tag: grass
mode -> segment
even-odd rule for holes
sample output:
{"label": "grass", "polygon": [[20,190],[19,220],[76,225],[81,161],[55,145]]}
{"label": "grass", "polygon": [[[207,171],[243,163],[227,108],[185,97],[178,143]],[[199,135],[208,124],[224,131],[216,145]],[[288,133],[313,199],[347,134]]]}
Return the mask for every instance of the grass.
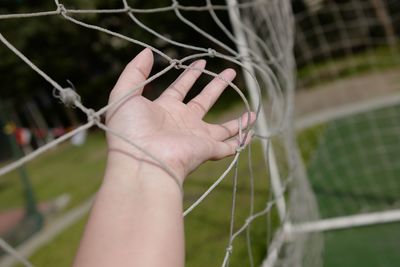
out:
{"label": "grass", "polygon": [[[80,148],[72,147],[67,144],[42,156],[28,166],[38,197],[43,200],[67,191],[74,195],[70,207],[79,203],[95,192],[99,185],[104,166],[105,154],[104,139],[102,135],[96,133],[89,136],[87,144]],[[230,175],[204,202],[187,217],[185,223],[187,254],[187,266],[217,266],[222,262],[228,240],[232,190],[232,175]],[[399,258],[397,251],[400,238],[397,224],[381,225],[349,230],[336,231],[325,234],[324,267],[344,266],[357,266],[398,266]],[[327,151],[332,155],[331,164],[341,163],[339,159],[349,155],[349,151],[355,151],[354,139],[344,137],[356,132],[363,133],[368,132],[371,115],[381,119],[375,121],[379,129],[395,128],[400,118],[388,117],[384,114],[400,114],[400,108],[389,110],[382,110],[352,118],[336,121],[331,124],[320,125],[302,132],[298,138],[306,162],[313,186],[325,186],[329,189],[334,189],[331,184],[318,181],[315,168],[323,169],[326,165],[316,153],[322,150]],[[86,217],[70,227],[53,241],[36,252],[31,258],[34,266],[71,266],[86,220]],[[185,186],[185,207],[189,205],[202,193],[229,164],[230,158],[222,162],[209,162],[192,174]],[[354,207],[342,195],[352,193],[355,187],[353,178],[339,172],[340,176],[329,179],[340,179],[349,184],[335,188],[346,191],[340,195],[327,194],[326,191],[316,190],[323,216],[334,216],[341,204],[346,212],[354,211]],[[235,230],[241,225],[248,213],[249,201],[248,164],[245,152],[239,161],[239,186],[235,220]],[[257,211],[264,207],[268,189],[268,184],[265,178],[259,178],[265,172],[260,147],[254,144],[252,154],[256,181],[255,204]],[[257,266],[264,257],[266,249],[265,242],[267,233],[265,216],[255,221],[251,228],[252,238],[252,250]],[[231,266],[249,266],[245,237],[241,235],[234,243]],[[374,141],[379,140],[384,142],[388,148],[400,143],[397,136],[385,134],[384,130],[379,139],[359,135],[359,142],[370,148],[379,147]],[[341,151],[336,150],[334,139],[343,138],[342,147],[348,149]],[[68,187],[61,181],[62,188],[57,187],[57,181],[70,179]],[[347,167],[356,168],[360,167],[356,161],[349,161]],[[274,211],[270,216],[271,224],[276,225],[276,215]],[[50,177],[55,178],[51,171],[58,174],[56,182],[51,186]],[[384,196],[389,194],[388,190],[380,192]],[[371,161],[377,164],[377,158],[370,158]],[[0,194],[1,203],[7,200]],[[49,167],[49,161],[58,168]],[[48,188],[42,188],[44,184],[49,184]],[[362,205],[369,204],[362,199]],[[385,176],[379,176],[381,182]],[[88,188],[83,189],[82,183]],[[372,184],[366,184],[370,189]],[[400,159],[393,158],[393,162]],[[57,191],[52,194],[51,189]],[[87,166],[94,165],[93,169]],[[46,180],[41,182],[40,177]],[[337,169],[341,168],[338,164]]]}
{"label": "grass", "polygon": [[[353,203],[347,195],[353,198],[358,196],[353,192],[356,187],[360,191],[372,188],[387,177],[395,176],[400,170],[394,168],[392,172],[381,171],[372,184],[355,181],[364,177],[351,177],[342,169],[341,160],[356,150],[352,139],[344,139],[342,146],[345,150],[339,151],[334,145],[334,140],[351,134],[368,132],[367,116],[382,116],[387,111],[382,110],[372,114],[366,114],[350,119],[317,126],[306,130],[299,135],[298,139],[320,206],[323,216],[336,216],[339,208],[340,212],[350,213],[362,209],[362,205],[374,203],[376,199],[369,201],[365,196],[361,196],[361,205]],[[56,149],[46,153],[26,166],[33,184],[37,198],[41,201],[46,201],[64,193],[69,193],[72,199],[67,209],[74,207],[95,193],[101,182],[105,161],[106,148],[103,134],[95,132],[90,135],[84,147],[74,147],[66,143]],[[218,266],[222,262],[228,240],[232,190],[232,175],[230,175],[205,201],[186,218],[185,223],[187,266],[191,267],[202,266]],[[324,267],[345,266],[398,266],[400,262],[396,248],[400,247],[397,224],[390,225],[367,227],[354,230],[336,231],[325,235]],[[73,225],[47,245],[38,250],[31,258],[34,265],[39,267],[54,266],[70,266],[76,251],[86,221],[86,217]],[[194,201],[228,166],[230,159],[220,162],[210,162],[204,165],[189,177],[185,186],[185,208]],[[242,153],[239,164],[239,184],[235,220],[235,229],[239,228],[244,222],[249,210],[249,178],[246,152]],[[268,183],[265,177],[265,167],[259,145],[255,145],[252,152],[253,164],[256,179],[255,210],[264,209],[268,193]],[[23,202],[20,191],[17,171],[4,176],[0,185],[0,210],[21,206]],[[252,240],[252,250],[256,267],[265,256],[267,236],[271,237],[271,232],[267,228],[267,220],[263,217],[254,222],[251,228]],[[230,266],[249,266],[245,237],[243,233],[235,242]],[[331,155],[329,163],[337,170],[338,177],[330,177],[324,159],[317,154],[322,150]],[[387,147],[396,147],[400,142],[398,135],[384,135],[378,139]],[[358,145],[367,148],[381,147],[373,137],[360,138]],[[390,127],[395,128],[400,118],[395,117],[390,120],[378,120],[377,129]],[[396,188],[385,187],[380,193],[379,197],[385,197],[391,194],[400,195]],[[274,209],[269,215],[269,225],[273,228],[278,222]],[[360,162],[350,157],[347,168],[361,168]],[[400,162],[397,154],[391,154],[390,163]],[[385,164],[376,158],[372,157],[369,164]],[[336,179],[345,182],[338,185],[325,183]],[[319,180],[317,173],[324,172],[325,181]],[[389,114],[398,114],[400,110],[391,110]],[[342,194],[331,194],[336,190]],[[386,240],[378,244],[377,240]],[[362,122],[354,125],[354,121]],[[359,55],[361,63],[363,56]]]}
{"label": "grass", "polygon": [[[77,206],[95,193],[101,183],[105,162],[106,148],[103,133],[93,132],[88,137],[86,144],[81,147],[75,147],[66,142],[57,148],[44,154],[30,163],[26,167],[38,200],[45,201],[52,199],[63,193],[71,194],[71,201],[67,209]],[[222,263],[229,236],[229,227],[232,198],[232,172],[203,203],[185,218],[187,266],[217,266]],[[54,239],[51,243],[39,249],[30,259],[34,265],[42,267],[51,266],[70,266],[76,251],[86,221],[84,217]],[[197,199],[223,172],[227,168],[232,158],[217,162],[209,162],[203,165],[188,178],[185,187],[185,195],[184,206],[187,207]],[[247,151],[243,151],[238,166],[238,186],[235,219],[235,229],[239,229],[248,215],[250,205],[248,159]],[[251,227],[252,245],[252,252],[256,264],[261,263],[266,253],[266,237],[271,238],[272,232],[267,233],[267,224],[271,230],[277,222],[276,212],[272,209],[266,220],[265,216],[255,220]],[[255,180],[255,212],[264,209],[268,198],[268,183],[260,144],[254,143],[252,151],[252,161]],[[23,199],[21,195],[17,171],[4,176],[0,194],[0,211],[15,207],[23,206]],[[241,234],[235,241],[232,256],[231,266],[249,266],[249,260],[245,234]]]}
{"label": "grass", "polygon": [[[81,237],[83,232],[87,217],[85,217],[74,224],[55,238],[54,240],[42,247],[29,259],[34,265],[39,267],[56,266],[72,266],[73,260]],[[19,265],[19,267],[23,265]]]}
{"label": "grass", "polygon": [[[351,77],[363,74],[372,71],[382,71],[395,68],[400,66],[400,61],[396,55],[394,55],[392,49],[387,46],[380,46],[382,47],[370,48],[362,52],[357,53],[352,56],[344,56],[326,60],[306,65],[298,69],[298,79],[300,86],[311,90],[313,87],[334,81],[334,80]],[[400,43],[395,49],[400,50]]]}
{"label": "grass", "polygon": [[[317,198],[321,215],[325,218],[390,209],[399,208],[398,196],[400,196],[400,189],[398,177],[400,170],[400,137],[398,133],[398,123],[400,119],[400,107],[396,106],[373,111],[330,122],[328,124],[316,126],[301,133],[298,138],[307,166],[310,181]],[[325,234],[324,267],[330,267],[341,266],[345,267],[356,266],[370,267],[377,266],[399,266],[400,260],[398,249],[400,245],[400,223],[382,225],[330,232]]]}
{"label": "grass", "polygon": [[391,224],[377,225],[359,228],[329,232],[325,234],[324,267],[337,267],[335,266],[348,267],[360,266],[367,267],[375,267],[379,266],[388,267],[397,267],[400,263],[400,253],[397,252],[400,245],[400,223],[393,223]]}
{"label": "grass", "polygon": [[[71,208],[82,202],[86,198],[94,193],[100,184],[105,164],[105,157],[106,147],[103,135],[99,133],[93,133],[88,139],[85,145],[81,147],[77,147],[73,146],[68,143],[64,143],[57,148],[49,151],[27,164],[25,168],[27,172],[37,199],[40,202],[51,200],[62,194],[66,193],[71,196],[71,200],[67,209]],[[12,208],[21,207],[24,205],[24,200],[18,171],[14,171],[1,177],[0,192],[0,211]]]}
{"label": "grass", "polygon": [[[230,219],[231,202],[232,194],[231,178],[228,178],[201,205],[198,209],[194,210],[187,218],[185,222],[186,226],[187,250],[187,266],[197,267],[198,266],[217,266],[221,264],[225,253],[226,245],[228,241],[228,227]],[[204,165],[188,179],[185,189],[185,193],[187,197],[185,202],[186,206],[199,196],[199,193],[204,191],[216,177],[210,174],[222,173],[229,161],[222,163],[211,162]],[[249,193],[249,184],[248,163],[246,153],[242,155],[239,164],[239,181],[238,193],[236,203],[235,228],[237,229],[244,223],[249,211],[250,198]],[[252,161],[255,178],[255,210],[262,210],[265,206],[268,194],[268,183],[265,177],[265,168],[259,144],[258,146],[254,145],[252,153]],[[267,234],[265,216],[255,221],[251,227],[253,252],[256,265],[259,264],[264,257],[266,252],[265,242]],[[235,242],[230,266],[249,266],[247,251],[245,240],[245,235],[241,235]],[[270,213],[271,224],[275,226],[277,217],[275,212]]]}
{"label": "grass", "polygon": [[[400,119],[392,115],[400,113],[400,108],[382,110],[310,128],[301,133],[298,138],[319,203],[323,216],[340,215],[336,212],[353,212],[363,207],[352,205],[344,195],[354,193],[354,177],[345,176],[345,172],[338,172],[342,176],[330,177],[324,181],[342,179],[347,185],[334,188],[331,183],[325,183],[318,180],[316,168],[325,169],[326,163],[318,154],[322,150],[331,154],[330,164],[340,163],[340,159],[349,155],[349,151],[356,151],[353,138],[344,138],[355,132],[364,133],[368,132],[371,117],[382,118],[375,121],[379,129],[395,128]],[[105,159],[105,144],[103,134],[92,133],[84,147],[73,147],[67,144],[47,153],[27,166],[39,199],[46,200],[68,191],[73,197],[70,208],[82,202],[96,191],[101,181]],[[228,240],[232,190],[232,175],[229,175],[205,201],[186,218],[185,225],[187,267],[205,266],[218,266],[222,262]],[[357,229],[337,231],[325,234],[324,267],[342,266],[397,266],[400,261],[397,251],[399,246],[398,223],[389,225],[365,227]],[[31,258],[34,266],[70,266],[76,251],[86,221],[84,217],[58,236],[52,242],[38,250]],[[185,208],[189,205],[222,173],[232,159],[227,159],[221,162],[209,162],[201,167],[188,178],[185,187]],[[241,226],[248,214],[249,204],[249,180],[247,155],[245,151],[240,158],[238,169],[239,177],[238,198],[236,203],[235,230]],[[265,177],[265,170],[259,144],[254,144],[252,148],[253,168],[256,178],[255,205],[257,211],[264,208],[268,191],[268,183]],[[253,255],[257,266],[265,256],[266,248],[265,241],[268,234],[266,219],[262,217],[254,222],[251,229]],[[245,236],[242,234],[235,242],[230,266],[249,266]],[[379,139],[359,134],[359,142],[370,148],[379,147],[373,140],[385,141],[388,148],[400,143],[399,137],[383,132]],[[0,194],[1,204],[10,199],[11,192],[3,195],[6,191],[4,186]],[[272,228],[277,224],[276,211],[269,213],[270,224]],[[344,151],[337,150],[334,139],[343,138]],[[343,190],[340,195],[329,194],[326,190],[318,190],[322,185],[331,190]],[[355,161],[349,161],[347,167],[356,168],[362,167]],[[19,186],[9,182],[17,174],[11,174],[6,178],[8,186]],[[381,191],[381,196],[388,196],[389,189]],[[370,204],[365,198],[361,198],[361,205]],[[365,184],[366,188],[372,188],[371,184],[360,182],[360,185]],[[370,158],[371,161],[377,164],[377,158]],[[399,160],[393,155],[393,162]],[[390,120],[386,114],[392,114]],[[378,176],[383,182],[384,176]],[[336,168],[340,170],[339,164]]]}
{"label": "grass", "polygon": [[[322,215],[328,217],[351,214],[362,211],[377,210],[395,205],[400,193],[400,189],[397,185],[400,171],[400,137],[398,133],[398,121],[400,121],[400,106],[369,112],[332,122],[327,125],[314,156],[308,167],[309,176],[320,203]],[[343,206],[338,209],[338,205]]]}
{"label": "grass", "polygon": [[304,130],[298,134],[297,139],[299,146],[302,158],[305,164],[308,164],[312,159],[313,155],[315,152],[319,144],[321,136],[323,136],[326,126],[325,124],[320,124]]}

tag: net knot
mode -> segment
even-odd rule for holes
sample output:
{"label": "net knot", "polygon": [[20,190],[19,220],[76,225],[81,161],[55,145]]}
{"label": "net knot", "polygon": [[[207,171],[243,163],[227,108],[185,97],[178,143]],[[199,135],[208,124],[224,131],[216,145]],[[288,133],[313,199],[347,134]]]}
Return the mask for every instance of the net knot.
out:
{"label": "net knot", "polygon": [[232,254],[233,248],[233,246],[231,245],[226,248],[226,252],[229,254]]}
{"label": "net knot", "polygon": [[172,0],[172,4],[171,7],[175,9],[179,7],[179,4],[177,0]]}
{"label": "net knot", "polygon": [[240,116],[238,119],[238,126],[239,130],[238,139],[239,146],[236,148],[236,152],[238,153],[242,152],[245,147],[245,141],[243,139],[243,126],[242,119]]}
{"label": "net knot", "polygon": [[182,64],[180,60],[176,59],[172,59],[171,61],[170,59],[170,64],[176,69],[180,69],[182,66]]}
{"label": "net knot", "polygon": [[94,122],[96,124],[100,123],[101,119],[100,121],[100,117],[96,112],[96,111],[92,109],[88,109],[86,113],[87,114],[87,118],[89,122]]}
{"label": "net knot", "polygon": [[67,10],[63,4],[57,4],[57,11],[61,14],[63,15],[67,13]]}
{"label": "net knot", "polygon": [[215,57],[217,52],[213,49],[212,48],[208,48],[208,53],[209,57],[214,58]]}
{"label": "net knot", "polygon": [[78,93],[76,93],[74,89],[70,87],[66,87],[68,88],[59,88],[61,89],[54,88],[53,91],[53,96],[61,101],[65,106],[70,107],[74,107],[76,104],[77,103],[81,102],[81,99]]}
{"label": "net knot", "polygon": [[239,145],[237,148],[236,146],[236,151],[237,153],[241,153],[245,148],[245,146],[246,145],[243,144]]}

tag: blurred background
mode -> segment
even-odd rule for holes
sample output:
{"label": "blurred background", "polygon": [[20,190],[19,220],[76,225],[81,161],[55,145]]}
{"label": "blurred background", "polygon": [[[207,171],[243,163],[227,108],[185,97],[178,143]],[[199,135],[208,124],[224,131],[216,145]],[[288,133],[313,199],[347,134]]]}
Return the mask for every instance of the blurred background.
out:
{"label": "blurred background", "polygon": [[[325,218],[399,208],[400,202],[400,2],[396,0],[291,0],[295,29],[294,54],[296,61],[295,127],[300,150],[321,217]],[[103,132],[93,129],[49,151],[17,170],[0,177],[0,236],[14,245],[23,245],[26,240],[56,225],[63,229],[32,250],[30,258],[35,266],[70,266],[82,232],[90,202],[101,182],[106,156],[106,146]],[[141,47],[102,32],[79,26],[58,15],[0,20],[0,33],[48,75],[65,87],[73,86],[80,95],[85,106],[98,109],[106,104],[109,92],[125,65],[140,51]],[[79,126],[87,117],[76,109],[67,108],[53,97],[53,88],[4,45],[0,45],[0,168]],[[312,244],[307,249],[318,250],[320,255],[313,255],[303,266],[400,266],[400,223],[390,224],[329,232],[320,237],[321,252]],[[213,266],[221,263],[227,241],[232,188],[230,181],[224,181],[208,199],[186,219],[187,266]],[[114,31],[155,46],[173,58],[190,55],[194,51],[170,44],[139,27],[124,13],[96,14],[81,14],[73,13],[72,17],[80,21]],[[177,19],[173,11],[137,14],[137,19],[159,33],[181,43],[216,49],[216,45],[200,35],[195,35],[192,29]],[[229,160],[222,163],[208,163],[195,172],[185,187],[185,206],[189,205],[201,195],[228,164]],[[259,220],[255,221],[251,229],[254,264],[259,265],[265,256],[273,227],[278,224],[276,210]],[[0,0],[0,14],[27,13],[56,10],[54,1]],[[206,119],[210,121],[222,121],[235,116],[243,111],[240,98],[227,90]],[[208,12],[182,11],[185,17],[235,50],[235,45],[215,24]],[[61,2],[69,9],[123,9],[121,1],[105,0],[88,1],[69,0]],[[248,213],[250,183],[239,181],[236,222],[244,221]],[[175,69],[145,88],[145,96],[153,100],[181,72]],[[238,239],[232,257],[231,266],[251,266],[247,256],[246,239],[244,235]],[[255,180],[255,209],[262,209],[270,186],[265,180]],[[133,8],[144,9],[169,6],[172,2],[164,0],[128,1]],[[254,145],[252,167],[256,175],[264,171],[262,153],[258,147]],[[220,59],[208,59],[208,69],[217,72],[228,67],[239,68]],[[203,76],[185,100],[194,97],[211,78]],[[156,56],[153,74],[170,64],[164,58]],[[247,175],[249,162],[244,158],[239,165],[238,174]],[[227,12],[217,11],[221,21],[231,30],[230,21]],[[180,5],[205,6],[207,1],[182,1]],[[241,89],[245,87],[244,78],[240,74],[235,82]],[[213,5],[226,5],[225,1],[213,0]],[[10,266],[3,256],[0,266]],[[0,250],[0,257],[6,253]]]}

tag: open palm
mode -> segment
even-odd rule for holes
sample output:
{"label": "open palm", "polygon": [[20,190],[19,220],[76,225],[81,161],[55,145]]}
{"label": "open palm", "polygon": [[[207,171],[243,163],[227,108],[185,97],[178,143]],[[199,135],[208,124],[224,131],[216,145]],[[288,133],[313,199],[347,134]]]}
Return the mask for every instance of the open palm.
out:
{"label": "open palm", "polygon": [[[228,85],[226,81],[232,81],[235,76],[235,70],[227,69],[220,73],[220,78],[214,78],[203,90],[199,95],[186,104],[182,102],[187,93],[201,74],[206,63],[203,59],[195,62],[176,79],[162,94],[158,99],[151,101],[141,95],[143,88],[139,89],[128,99],[107,113],[107,126],[126,138],[138,144],[145,150],[169,166],[183,182],[184,177],[203,162],[210,159],[220,159],[234,154],[239,144],[238,140],[232,137],[236,136],[239,130],[238,120],[233,120],[220,125],[206,123],[202,119]],[[117,100],[126,94],[131,88],[147,79],[153,65],[153,56],[151,50],[145,49],[130,62],[121,75],[110,96],[110,102]],[[139,158],[144,158],[144,155],[113,134],[108,134],[108,140],[110,149],[124,152]],[[246,127],[248,117],[246,113],[242,117],[242,127]],[[251,114],[251,124],[254,119],[255,115]]]}

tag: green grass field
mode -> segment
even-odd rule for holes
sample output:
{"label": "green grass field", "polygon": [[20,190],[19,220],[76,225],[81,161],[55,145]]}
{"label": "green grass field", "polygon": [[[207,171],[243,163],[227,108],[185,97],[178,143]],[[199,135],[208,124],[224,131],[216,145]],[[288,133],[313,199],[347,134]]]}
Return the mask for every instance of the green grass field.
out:
{"label": "green grass field", "polygon": [[[302,146],[303,157],[307,160],[309,178],[316,195],[322,217],[326,218],[387,209],[399,208],[400,184],[399,176],[400,172],[400,130],[399,126],[400,116],[400,106],[396,106],[369,112],[342,119],[307,130],[300,135],[299,141]],[[335,231],[325,234],[325,252],[324,257],[325,267],[351,267],[355,266],[372,267],[380,266],[391,267],[400,266],[400,223],[365,227],[355,229]]]}
{"label": "green grass field", "polygon": [[[400,60],[390,47],[386,46],[382,46],[380,47],[370,48],[366,51],[360,52],[351,56],[346,56],[338,57],[334,59],[330,58],[326,58],[318,62],[306,65],[298,69],[298,80],[300,85],[305,88],[310,89],[318,85],[325,84],[340,79],[352,77],[377,70],[382,71],[396,68],[400,66]],[[400,45],[398,45],[396,49],[400,49]]]}
{"label": "green grass field", "polygon": [[[29,163],[25,166],[34,189],[37,198],[40,202],[51,200],[64,193],[68,193],[71,197],[71,201],[68,208],[73,207],[82,202],[82,200],[93,194],[100,184],[105,164],[105,158],[106,148],[103,135],[99,133],[96,133],[91,135],[84,147],[76,147],[72,146],[67,143],[61,145],[55,149],[51,150]],[[0,211],[11,208],[23,206],[23,200],[20,182],[18,178],[18,171],[14,171],[0,178]]]}
{"label": "green grass field", "polygon": [[[299,134],[299,142],[320,207],[321,214],[326,217],[348,214],[362,210],[375,210],[391,204],[390,200],[400,195],[400,186],[393,187],[397,179],[386,184],[382,181],[390,181],[400,171],[395,163],[400,162],[399,153],[395,153],[396,147],[400,149],[400,137],[397,133],[397,123],[400,119],[400,107],[395,107],[353,117],[314,127]],[[94,194],[100,185],[105,162],[106,148],[103,134],[98,132],[91,133],[84,147],[75,147],[65,144],[43,155],[29,164],[27,168],[39,200],[45,201],[67,192],[73,199],[67,209],[74,207]],[[232,175],[230,175],[203,203],[188,216],[185,222],[187,253],[187,266],[217,266],[222,262],[228,238],[232,191]],[[325,234],[324,267],[383,266],[392,267],[399,265],[400,224],[385,225],[330,232]],[[84,218],[74,224],[50,243],[37,251],[31,258],[34,266],[70,266],[78,245],[86,219]],[[185,186],[185,207],[191,204],[226,168],[231,159],[220,162],[210,162],[204,165],[189,177]],[[239,160],[239,185],[235,223],[236,229],[242,224],[248,213],[249,201],[249,180],[247,156],[245,152]],[[0,194],[1,209],[18,206],[22,203],[17,173],[12,173],[3,178]],[[252,238],[252,250],[257,265],[265,257],[267,232],[265,216],[255,221],[251,228]],[[359,149],[372,150],[383,146],[389,148],[390,153],[384,162],[380,157],[382,152],[372,153],[367,164],[378,166],[378,170],[370,176],[350,176],[358,168],[362,168],[363,164],[351,153],[360,153]],[[235,241],[231,266],[249,266],[245,236],[243,235]],[[267,180],[256,178],[255,204],[257,210],[261,210],[265,205],[268,188]],[[252,146],[253,169],[257,178],[265,173],[260,147],[256,143]],[[373,126],[382,129],[373,135],[368,135]],[[276,224],[276,213],[270,215],[271,224]],[[387,165],[388,161],[394,166],[389,170]],[[357,133],[356,138],[344,138]],[[330,169],[326,169],[327,161],[331,165]],[[346,158],[346,165],[343,164],[342,158]],[[341,140],[340,147],[335,140]],[[333,167],[338,172],[330,172]],[[360,195],[361,190],[368,194]],[[354,170],[346,171],[344,167]],[[363,173],[359,170],[354,173]]]}
{"label": "green grass field", "polygon": [[[99,132],[93,132],[89,136],[85,145],[81,147],[75,147],[66,143],[34,160],[26,166],[31,181],[37,197],[40,202],[47,201],[65,193],[71,194],[71,201],[66,210],[75,207],[93,195],[100,186],[104,169],[106,157],[106,147],[104,135]],[[201,205],[186,217],[185,223],[187,254],[187,266],[214,266],[222,263],[228,241],[232,193],[233,171]],[[57,236],[55,240],[38,250],[31,258],[33,265],[42,267],[51,266],[70,266],[78,245],[86,219],[86,217],[73,225],[64,232]],[[232,159],[232,157],[221,162],[209,162],[203,165],[188,178],[185,187],[185,197],[184,204],[186,208],[197,199],[227,167]],[[244,222],[249,212],[250,198],[249,189],[248,152],[244,151],[239,161],[238,170],[238,185],[235,220],[235,229],[239,229]],[[268,183],[265,175],[266,171],[260,146],[256,141],[252,147],[253,169],[255,177],[255,211],[263,210],[268,199]],[[17,171],[2,177],[2,186],[0,192],[0,211],[23,206],[23,200]],[[266,252],[266,238],[273,238],[267,235],[267,224],[273,225],[276,221],[276,214],[273,210],[267,219],[263,217],[256,220],[251,226],[253,256],[256,264],[260,263]],[[234,243],[231,266],[249,266],[249,261],[247,251],[245,234],[243,234]]]}
{"label": "green grass field", "polygon": [[[315,191],[322,216],[327,217],[350,214],[361,211],[378,210],[385,207],[400,205],[396,200],[400,194],[400,184],[398,177],[400,170],[400,138],[398,123],[400,119],[400,106],[351,117],[311,128],[301,133],[298,138],[302,154],[305,160],[312,185]],[[81,147],[74,147],[66,143],[42,155],[26,166],[38,200],[42,202],[50,200],[67,192],[72,198],[66,210],[75,207],[92,196],[100,186],[105,165],[106,149],[104,134],[96,131],[90,134],[85,145]],[[222,262],[228,240],[232,190],[232,173],[205,201],[186,218],[185,223],[187,254],[187,266],[218,266]],[[324,267],[334,267],[338,266],[389,267],[399,266],[400,224],[391,224],[338,231],[325,234]],[[50,243],[37,251],[31,258],[34,265],[39,267],[56,266],[71,266],[86,220],[86,217],[74,224]],[[210,162],[204,165],[187,179],[185,186],[185,208],[197,199],[227,167],[231,159],[227,159],[221,162]],[[246,150],[239,160],[239,183],[235,225],[236,230],[243,224],[249,209],[249,176]],[[0,178],[0,211],[23,206],[23,199],[17,171]],[[267,219],[262,217],[255,221],[251,227],[252,239],[252,249],[256,266],[264,258],[266,251],[266,238],[271,238],[271,233],[266,229],[267,221],[273,226],[278,222],[274,210]],[[265,167],[260,147],[255,141],[252,152],[252,163],[256,179],[255,202],[255,210],[263,210],[268,196],[268,183],[265,177]],[[235,242],[230,266],[249,266],[245,236],[241,235]],[[365,173],[365,166],[374,168]]]}

